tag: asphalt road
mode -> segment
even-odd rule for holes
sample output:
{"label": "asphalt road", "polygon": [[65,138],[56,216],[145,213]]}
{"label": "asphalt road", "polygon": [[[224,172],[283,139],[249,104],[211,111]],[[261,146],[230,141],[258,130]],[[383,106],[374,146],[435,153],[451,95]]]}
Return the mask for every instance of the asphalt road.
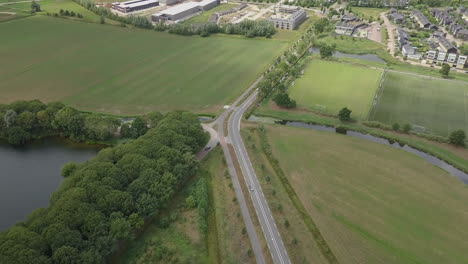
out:
{"label": "asphalt road", "polygon": [[[247,108],[255,102],[258,92],[254,90],[259,81],[263,80],[263,76],[261,76],[247,88],[216,120],[209,124],[202,124],[205,131],[209,132],[210,136],[210,140],[207,144],[204,149],[197,154],[198,159],[202,159],[219,143],[223,150],[226,162],[233,184],[236,196],[246,228],[256,263],[261,264],[265,263],[265,259],[262,250],[247,204],[244,193],[239,180],[239,176],[235,167],[233,158],[237,159],[245,181],[248,186],[248,190],[257,216],[274,263],[289,264],[290,262],[287,252],[277,228],[267,202],[262,191],[242,140],[240,133],[240,123],[243,115]],[[225,136],[225,122],[228,117],[228,137]],[[229,150],[229,143],[231,143],[235,153],[234,158]],[[246,97],[248,98],[239,106],[237,106]],[[217,131],[213,128],[217,124]]]}
{"label": "asphalt road", "polygon": [[275,222],[256,175],[241,136],[240,133],[240,124],[244,113],[255,100],[257,98],[258,92],[254,91],[240,106],[235,108],[228,121],[228,128],[229,138],[234,149],[246,183],[248,187],[251,199],[265,238],[274,263],[289,264],[290,262],[287,252]]}

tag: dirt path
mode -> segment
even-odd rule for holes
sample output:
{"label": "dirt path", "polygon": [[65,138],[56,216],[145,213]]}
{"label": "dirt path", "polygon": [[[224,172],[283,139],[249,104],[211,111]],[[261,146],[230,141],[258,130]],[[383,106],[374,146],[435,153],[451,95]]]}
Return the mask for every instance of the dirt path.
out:
{"label": "dirt path", "polygon": [[388,36],[387,42],[387,46],[389,50],[391,55],[394,56],[395,52],[395,29],[396,29],[395,25],[392,24],[386,16],[384,11],[381,14],[380,12],[380,17],[383,19],[385,27],[386,27]]}

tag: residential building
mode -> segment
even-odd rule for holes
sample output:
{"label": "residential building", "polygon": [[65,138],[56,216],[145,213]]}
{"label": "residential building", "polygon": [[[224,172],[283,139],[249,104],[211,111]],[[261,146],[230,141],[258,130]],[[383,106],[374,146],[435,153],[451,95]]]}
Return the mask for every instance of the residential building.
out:
{"label": "residential building", "polygon": [[445,52],[439,51],[437,58],[437,61],[440,63],[444,63],[447,53]]}
{"label": "residential building", "polygon": [[128,13],[132,12],[146,9],[158,6],[159,4],[159,0],[131,0],[133,1],[119,2],[112,3],[112,9],[116,10],[123,13]]}
{"label": "residential building", "polygon": [[418,10],[416,10],[416,9],[412,11],[412,16],[418,24],[419,24],[420,28],[429,28],[431,25],[430,21],[427,18],[427,17]]}
{"label": "residential building", "polygon": [[404,44],[401,48],[402,53],[404,56],[408,56],[413,55],[416,53],[415,49],[409,44]]}
{"label": "residential building", "polygon": [[281,6],[276,10],[274,14],[267,19],[274,24],[275,28],[282,29],[293,30],[299,25],[307,18],[307,15],[303,8],[298,7],[288,6]]}
{"label": "residential building", "polygon": [[434,61],[437,55],[437,51],[433,50],[431,50],[427,52],[426,57],[426,63],[428,64],[432,64]]}
{"label": "residential building", "polygon": [[444,37],[440,37],[439,39],[438,37],[438,42],[441,49],[443,51],[447,53],[457,53],[457,49]]}
{"label": "residential building", "polygon": [[467,58],[467,56],[459,56],[457,63],[456,68],[461,69],[463,69],[467,61],[468,56]]}
{"label": "residential building", "polygon": [[391,9],[391,10],[388,16],[391,20],[392,19],[395,24],[403,24],[405,22],[405,18],[402,14],[398,12],[394,9]]}
{"label": "residential building", "polygon": [[451,65],[449,66],[454,66],[456,63],[457,54],[453,53],[449,53],[447,57],[447,64]]}
{"label": "residential building", "polygon": [[350,14],[345,14],[341,17],[341,21],[344,22],[351,22],[360,20],[357,18],[359,17],[354,16],[356,15]]}
{"label": "residential building", "polygon": [[455,35],[455,37],[463,40],[468,40],[468,29],[461,29],[460,31],[459,29]]}

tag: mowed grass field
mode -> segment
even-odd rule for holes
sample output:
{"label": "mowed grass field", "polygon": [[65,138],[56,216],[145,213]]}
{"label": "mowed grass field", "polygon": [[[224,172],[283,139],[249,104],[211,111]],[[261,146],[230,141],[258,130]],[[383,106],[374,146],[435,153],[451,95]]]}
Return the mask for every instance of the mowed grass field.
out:
{"label": "mowed grass field", "polygon": [[382,90],[377,103],[370,116],[371,120],[374,120],[390,124],[397,122],[401,124],[407,123],[414,125],[425,127],[427,132],[443,136],[448,136],[451,131],[458,129],[463,129],[468,132],[467,102],[468,90],[468,83],[454,82],[440,79],[436,79],[389,72],[385,74]]}
{"label": "mowed grass field", "polygon": [[223,36],[212,36],[208,38],[179,36],[147,30],[132,29],[42,16],[35,16],[28,18],[9,21],[0,24],[0,35],[5,36],[0,43],[0,57],[4,63],[0,64],[0,102],[5,103],[20,99],[40,99],[46,101],[59,100],[83,110],[97,111],[118,114],[138,114],[151,111],[165,111],[181,109],[204,113],[213,113],[221,110],[223,105],[228,103],[237,96],[283,51],[288,43],[282,41],[234,38]]}
{"label": "mowed grass field", "polygon": [[468,188],[462,182],[440,169],[431,165],[417,156],[386,146],[347,136],[292,127],[266,125],[266,131],[268,140],[275,155],[294,189],[340,263],[382,263],[389,264],[422,263],[427,264],[454,263],[468,263],[468,254],[466,241],[468,230],[464,227],[468,221]]}
{"label": "mowed grass field", "polygon": [[321,60],[313,60],[306,67],[303,75],[295,81],[295,84],[289,88],[290,96],[297,101],[299,106],[331,114],[337,114],[341,108],[346,107],[352,109],[352,118],[362,119],[366,118],[373,98],[375,94],[382,71],[353,65]]}

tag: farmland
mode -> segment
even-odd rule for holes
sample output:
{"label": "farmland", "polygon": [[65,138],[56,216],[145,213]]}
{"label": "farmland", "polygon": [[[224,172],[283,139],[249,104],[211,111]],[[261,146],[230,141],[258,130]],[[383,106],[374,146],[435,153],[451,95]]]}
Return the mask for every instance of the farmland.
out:
{"label": "farmland", "polygon": [[468,261],[468,255],[464,241],[468,234],[468,230],[458,228],[468,221],[468,215],[463,213],[468,211],[466,188],[462,182],[414,155],[374,143],[341,135],[290,127],[267,125],[266,135],[273,152],[288,180],[340,263],[463,263]]}
{"label": "farmland", "polygon": [[40,16],[0,23],[0,35],[10,36],[0,44],[0,55],[4,61],[8,61],[8,67],[0,67],[0,102],[5,103],[20,99],[40,99],[46,101],[59,100],[82,110],[96,111],[117,114],[137,114],[152,111],[165,111],[180,109],[206,113],[215,113],[248,86],[286,46],[286,42],[270,40],[249,40],[225,36],[205,38],[178,36],[146,30],[133,29]]}
{"label": "farmland", "polygon": [[296,100],[299,106],[331,114],[336,114],[343,107],[347,107],[353,110],[353,117],[361,119],[366,118],[368,112],[380,78],[382,71],[353,65],[319,60],[313,60],[306,68],[303,76],[298,79],[293,86],[289,88],[290,95]]}
{"label": "farmland", "polygon": [[467,113],[466,98],[468,90],[467,83],[454,82],[445,80],[414,76],[390,72],[385,75],[382,91],[379,97],[378,102],[370,115],[370,119],[390,124],[397,122],[402,124],[407,123],[421,127],[427,132],[443,136],[447,136],[452,131],[456,129],[467,129]]}

